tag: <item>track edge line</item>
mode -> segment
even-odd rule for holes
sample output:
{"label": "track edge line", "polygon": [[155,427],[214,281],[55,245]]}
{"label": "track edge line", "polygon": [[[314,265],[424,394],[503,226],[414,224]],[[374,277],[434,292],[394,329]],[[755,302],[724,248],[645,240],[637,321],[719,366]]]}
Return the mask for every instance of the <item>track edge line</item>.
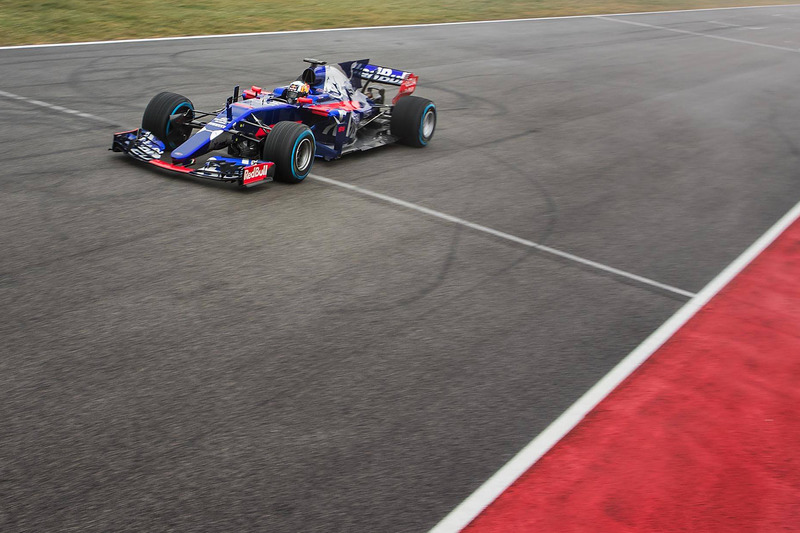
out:
{"label": "track edge line", "polygon": [[475,518],[568,433],[593,409],[670,338],[707,303],[776,239],[790,225],[800,217],[800,201],[769,229],[654,332],[631,352],[507,463],[428,532],[431,533],[456,533],[469,525]]}
{"label": "track edge line", "polygon": [[255,32],[232,34],[215,34],[124,39],[112,40],[33,44],[0,46],[0,51],[5,50],[31,49],[55,47],[66,47],[109,44],[142,43],[151,42],[219,38],[233,38],[257,36],[287,35],[320,32],[355,31],[390,29],[420,28],[462,25],[541,21],[601,17],[645,15],[730,10],[793,7],[800,7],[800,4],[784,4],[737,6],[675,10],[650,11],[617,13],[609,13],[590,15],[570,15],[543,17],[448,22],[417,24],[400,24],[394,25],[329,28],[264,32]]}

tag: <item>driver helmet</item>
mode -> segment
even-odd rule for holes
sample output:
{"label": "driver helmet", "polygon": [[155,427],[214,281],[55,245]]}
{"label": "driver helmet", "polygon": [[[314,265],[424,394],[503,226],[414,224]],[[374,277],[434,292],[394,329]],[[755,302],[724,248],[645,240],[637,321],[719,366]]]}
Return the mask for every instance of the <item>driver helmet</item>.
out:
{"label": "driver helmet", "polygon": [[284,95],[289,103],[293,103],[299,98],[307,96],[310,92],[310,88],[308,84],[298,80],[291,83],[285,90]]}

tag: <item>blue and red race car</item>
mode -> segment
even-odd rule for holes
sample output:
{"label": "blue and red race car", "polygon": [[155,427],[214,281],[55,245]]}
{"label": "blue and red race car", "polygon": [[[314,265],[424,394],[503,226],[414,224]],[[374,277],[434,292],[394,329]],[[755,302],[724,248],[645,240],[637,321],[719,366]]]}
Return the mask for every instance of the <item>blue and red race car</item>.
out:
{"label": "blue and red race car", "polygon": [[[255,85],[241,93],[237,85],[223,108],[209,113],[196,110],[189,98],[170,92],[162,92],[153,97],[144,112],[141,128],[114,134],[112,150],[165,169],[193,176],[236,183],[248,187],[275,179],[289,183],[300,183],[310,172],[315,158],[330,160],[351,152],[360,151],[395,142],[417,147],[425,147],[433,136],[437,119],[436,107],[432,101],[411,95],[416,88],[418,77],[409,72],[373,65],[367,60],[353,61],[331,65],[317,59],[303,59],[310,65],[296,82],[269,92]],[[396,94],[388,101],[385,86],[398,87]],[[204,156],[219,149],[227,149],[227,156]],[[169,150],[170,161],[163,156]]]}

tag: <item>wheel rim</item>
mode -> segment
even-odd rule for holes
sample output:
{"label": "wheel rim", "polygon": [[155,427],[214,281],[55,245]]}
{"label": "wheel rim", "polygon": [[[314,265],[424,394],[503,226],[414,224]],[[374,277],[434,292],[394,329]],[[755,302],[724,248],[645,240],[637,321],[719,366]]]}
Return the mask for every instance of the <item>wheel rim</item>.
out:
{"label": "wheel rim", "polygon": [[[172,128],[168,116],[165,128],[165,135],[168,146],[170,146],[174,148],[180,145],[188,139],[191,135],[191,127],[180,127]],[[169,116],[177,114],[181,109],[186,108],[192,111],[192,116],[194,111],[191,105],[187,102],[184,102],[175,107],[175,108]]]}
{"label": "wheel rim", "polygon": [[429,109],[424,116],[421,131],[422,129],[422,136],[426,139],[431,137],[434,131],[436,120],[435,112],[433,109]]}
{"label": "wheel rim", "polygon": [[312,140],[306,137],[300,141],[295,152],[294,163],[298,173],[303,174],[308,168],[313,158],[313,152],[314,152]]}

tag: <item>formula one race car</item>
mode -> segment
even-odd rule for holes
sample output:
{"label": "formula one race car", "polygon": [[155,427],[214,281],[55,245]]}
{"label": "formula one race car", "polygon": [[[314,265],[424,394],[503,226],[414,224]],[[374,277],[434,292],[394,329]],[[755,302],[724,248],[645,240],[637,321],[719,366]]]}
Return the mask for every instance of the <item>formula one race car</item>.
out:
{"label": "formula one race car", "polygon": [[[303,59],[312,65],[304,71],[298,81],[270,92],[254,85],[240,94],[237,85],[223,108],[209,113],[196,110],[190,100],[178,94],[165,91],[154,96],[144,111],[141,128],[114,134],[112,150],[168,170],[199,177],[235,183],[248,187],[275,179],[289,183],[299,183],[310,173],[315,157],[330,160],[351,152],[365,150],[395,142],[417,147],[425,147],[433,136],[436,124],[436,107],[432,101],[410,95],[415,90],[418,77],[409,72],[373,65],[367,59],[330,65],[318,59]],[[381,86],[396,86],[400,90],[387,102],[386,88]],[[213,156],[197,160],[210,152],[226,148],[228,156]],[[162,158],[166,150],[170,150],[171,162]]]}

